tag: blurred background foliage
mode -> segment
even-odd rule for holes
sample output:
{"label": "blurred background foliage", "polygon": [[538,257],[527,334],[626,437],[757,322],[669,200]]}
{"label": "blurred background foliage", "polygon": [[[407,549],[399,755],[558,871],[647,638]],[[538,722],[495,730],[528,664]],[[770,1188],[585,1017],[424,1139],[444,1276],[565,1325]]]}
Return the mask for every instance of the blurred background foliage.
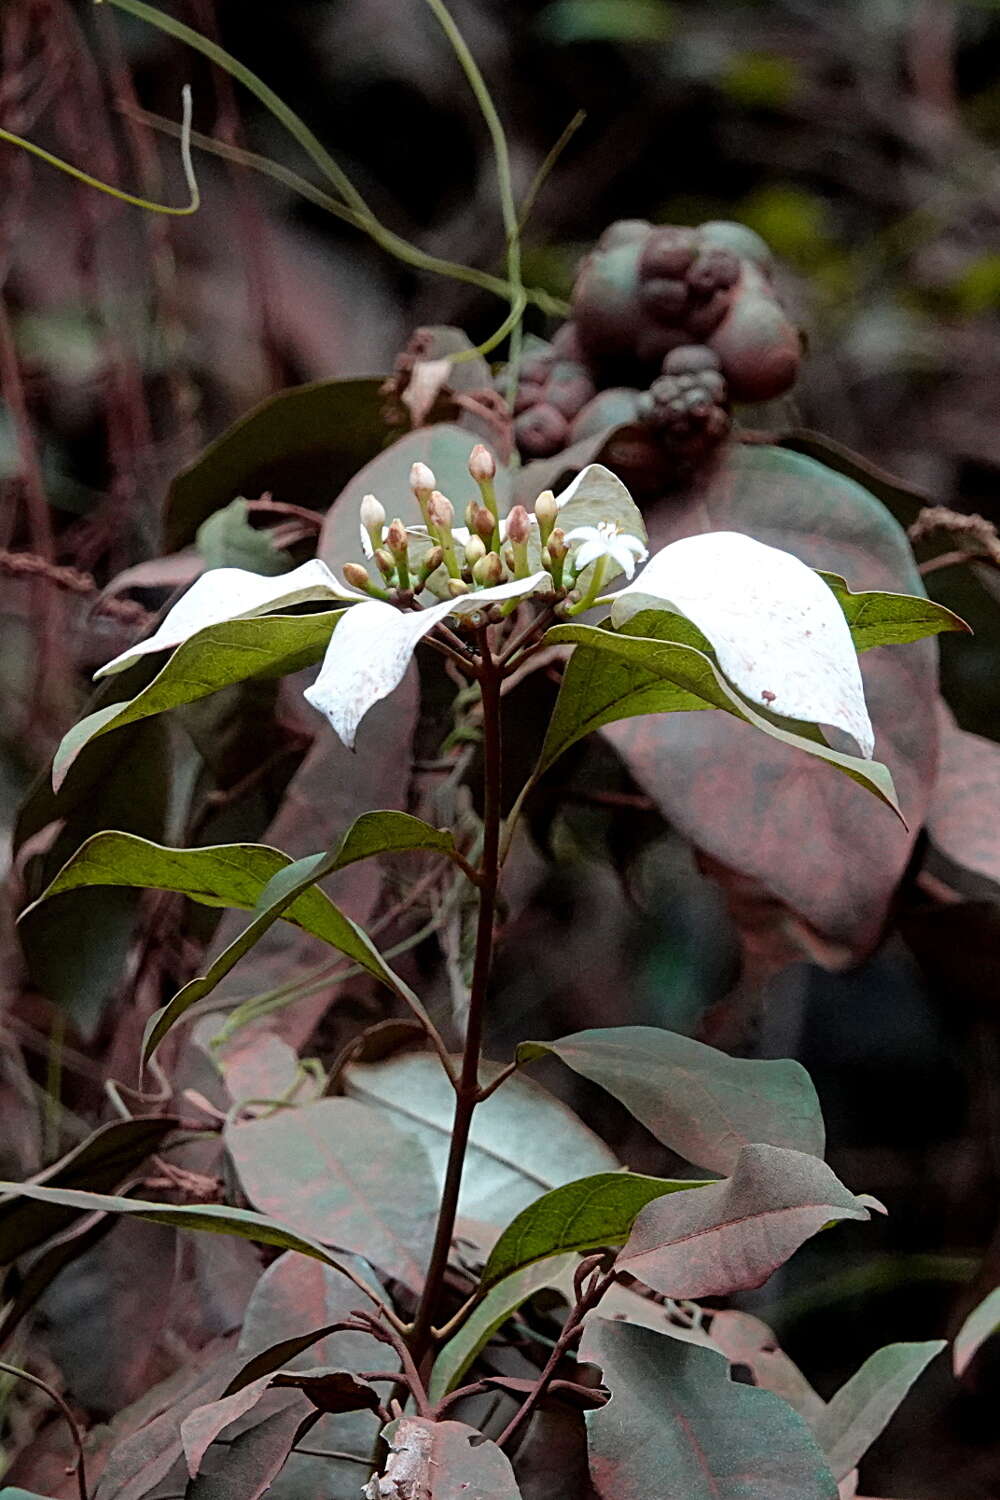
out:
{"label": "blurred background foliage", "polygon": [[[88,672],[128,643],[166,589],[186,582],[183,559],[161,560],[163,498],[172,476],[254,403],[292,383],[385,375],[416,325],[456,324],[481,341],[503,320],[504,302],[476,287],[414,271],[273,177],[197,153],[204,206],[192,220],[157,219],[99,197],[8,146],[0,146],[0,629],[0,820],[21,836],[0,938],[9,991],[0,1014],[1,1175],[32,1172],[95,1123],[106,1077],[130,1077],[143,1003],[213,935],[205,912],[176,923],[177,903],[126,896],[75,908],[74,929],[36,932],[28,979],[9,920],[40,856],[57,865],[94,827],[117,826],[175,841],[255,837],[289,811],[285,789],[308,769],[311,734],[269,683],[170,729],[155,720],[111,738],[55,802],[43,780],[53,745],[86,704]],[[612,219],[741,220],[763,234],[780,259],[782,288],[810,349],[796,393],[763,423],[818,429],[940,504],[1000,522],[1000,4],[965,0],[454,0],[451,9],[487,78],[507,131],[519,197],[579,110],[586,114],[542,184],[523,233],[525,282],[567,300],[579,259]],[[821,1237],[753,1299],[821,1390],[832,1388],[878,1342],[940,1333],[1000,1277],[1000,1121],[996,995],[1000,928],[993,892],[910,917],[862,967],[837,975],[800,962],[769,980],[767,1002],[733,1044],[804,1061],[818,1081],[839,1174],[892,1203],[890,1220]],[[431,253],[503,274],[503,236],[489,139],[453,54],[422,0],[170,0],[169,13],[219,40],[296,107],[388,226]],[[618,773],[591,763],[552,822],[517,869],[495,1045],[528,1033],[645,1020],[692,1032],[739,980],[739,946],[721,896],[626,782],[613,806],[588,797]],[[142,112],[176,120],[182,84],[193,85],[196,129],[310,176],[299,150],[252,98],[190,51],[130,17],[70,0],[8,0],[0,9],[0,123],[108,180],[177,204],[185,195],[175,146]],[[872,1492],[968,1500],[1000,1493],[995,1372],[985,1357],[958,1393],[941,1370],[876,1448],[866,1482]],[[942,641],[945,692],[961,727],[1000,741],[1000,633],[988,598],[962,567],[934,574],[934,595],[973,621],[979,637]],[[93,1354],[80,1306],[91,1293],[120,1308],[127,1277],[119,1260],[85,1263],[94,1283],[66,1280],[47,1310],[47,1349],[74,1381]],[[324,1017],[329,986],[293,1040],[323,1054],[374,1007],[362,988]],[[274,559],[242,513],[219,513],[198,541],[209,560]],[[151,1377],[98,1356],[84,1398],[98,1409],[135,1398]],[[600,1098],[576,1101],[639,1169],[665,1165]],[[31,1442],[40,1412],[8,1411],[8,1452]],[[316,536],[289,522],[280,567],[309,554]],[[986,769],[974,793],[994,815],[1000,780]],[[66,572],[58,586],[15,560],[24,553]],[[142,565],[130,597],[97,592]],[[276,982],[288,977],[280,950],[261,957]],[[526,328],[545,336],[555,324],[529,308]],[[54,972],[87,949],[85,975]],[[146,1231],[148,1256],[164,1258],[159,1232]],[[73,994],[69,1031],[54,997]]]}

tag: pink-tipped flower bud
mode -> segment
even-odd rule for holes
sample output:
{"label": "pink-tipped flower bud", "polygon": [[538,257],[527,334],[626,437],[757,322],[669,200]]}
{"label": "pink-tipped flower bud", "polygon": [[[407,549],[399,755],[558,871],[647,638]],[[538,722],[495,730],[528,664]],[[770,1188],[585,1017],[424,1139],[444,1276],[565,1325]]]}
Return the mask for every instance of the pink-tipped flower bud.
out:
{"label": "pink-tipped flower bud", "polygon": [[503,560],[508,570],[513,573],[516,567],[516,561],[513,547],[508,545],[503,548]]}
{"label": "pink-tipped flower bud", "polygon": [[454,522],[454,508],[449,499],[438,490],[434,490],[430,495],[427,505],[428,520],[430,525],[445,531],[449,531]]}
{"label": "pink-tipped flower bud", "polygon": [[444,563],[444,552],[440,546],[434,546],[425,556],[420,565],[419,578],[422,584]]}
{"label": "pink-tipped flower bud", "polygon": [[482,444],[477,444],[471,452],[468,463],[468,469],[471,476],[477,483],[482,484],[492,481],[496,473],[496,462],[492,453]]}
{"label": "pink-tipped flower bud", "polygon": [[412,465],[410,472],[410,487],[418,497],[428,497],[436,487],[436,479],[434,473],[425,463],[418,461]]}
{"label": "pink-tipped flower bud", "polygon": [[475,530],[476,526],[476,518],[481,507],[478,502],[474,500],[470,500],[466,507],[464,518],[466,527],[470,532]]}
{"label": "pink-tipped flower bud", "polygon": [[457,598],[471,592],[470,585],[460,578],[448,578],[447,586],[448,592],[452,598]]}
{"label": "pink-tipped flower bud", "polygon": [[477,535],[472,535],[465,545],[465,558],[468,565],[472,567],[486,555],[486,546],[483,540]]}
{"label": "pink-tipped flower bud", "polygon": [[353,588],[366,591],[370,584],[370,578],[367,569],[360,564],[349,562],[343,566],[342,572],[346,583]]}
{"label": "pink-tipped flower bud", "polygon": [[385,543],[387,550],[395,557],[407,554],[408,540],[406,529],[402,521],[396,517],[391,523],[386,534]]}
{"label": "pink-tipped flower bud", "polygon": [[561,528],[554,528],[550,534],[547,544],[547,549],[552,559],[560,561],[566,557],[568,550],[564,534]]}
{"label": "pink-tipped flower bud", "polygon": [[531,533],[531,523],[528,511],[521,505],[515,505],[511,510],[507,518],[507,537],[512,544],[519,545],[526,543]]}
{"label": "pink-tipped flower bud", "polygon": [[496,525],[496,521],[490,511],[485,506],[476,506],[472,528],[476,533],[487,545],[491,543]]}
{"label": "pink-tipped flower bud", "polygon": [[390,579],[394,576],[395,570],[395,561],[390,553],[384,548],[375,549],[374,560],[385,578]]}
{"label": "pink-tipped flower bud", "polygon": [[504,578],[504,568],[500,557],[494,551],[484,555],[473,567],[473,579],[481,587],[493,587],[501,583]]}

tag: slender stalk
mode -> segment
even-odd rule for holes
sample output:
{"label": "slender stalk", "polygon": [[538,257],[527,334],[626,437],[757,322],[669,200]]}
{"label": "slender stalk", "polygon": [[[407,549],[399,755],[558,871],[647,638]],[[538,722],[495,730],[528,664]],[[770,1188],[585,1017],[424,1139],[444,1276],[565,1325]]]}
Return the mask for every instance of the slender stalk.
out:
{"label": "slender stalk", "polygon": [[19,1367],[0,1361],[0,1372],[27,1383],[42,1391],[59,1409],[70,1430],[76,1454],[76,1460],[72,1467],[76,1475],[79,1500],[90,1500],[87,1481],[84,1442],[81,1430],[65,1400],[55,1389],[40,1377]]}
{"label": "slender stalk", "polygon": [[428,1352],[453,1238],[460,1189],[473,1115],[480,1098],[479,1070],[488,983],[492,964],[497,893],[499,881],[501,742],[500,720],[502,669],[492,656],[486,629],[479,633],[481,656],[480,678],[483,712],[484,780],[483,821],[483,850],[479,876],[479,909],[467,1028],[461,1070],[457,1084],[453,1129],[437,1225],[425,1286],[410,1336],[410,1347],[418,1367]]}

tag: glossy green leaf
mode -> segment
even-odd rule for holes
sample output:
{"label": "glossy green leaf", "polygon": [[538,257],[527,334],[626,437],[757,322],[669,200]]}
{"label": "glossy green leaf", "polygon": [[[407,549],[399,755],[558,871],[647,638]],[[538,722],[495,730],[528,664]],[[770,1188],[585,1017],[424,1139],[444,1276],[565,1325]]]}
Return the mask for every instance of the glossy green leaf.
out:
{"label": "glossy green leaf", "polygon": [[[452,836],[400,811],[385,810],[362,814],[356,819],[333,852],[315,854],[293,862],[283,855],[267,883],[261,885],[252,921],[213,961],[204,974],[193,979],[149,1019],[144,1035],[142,1060],[145,1065],[169,1030],[197,1001],[208,995],[281,916],[318,881],[354,862],[381,853],[419,851],[450,853],[455,849]],[[334,927],[350,948],[337,941],[332,942],[400,995],[411,996],[411,992],[386,964],[363,930],[344,916],[331,902],[324,910],[325,931],[316,934],[330,942]]]}
{"label": "glossy green leaf", "polygon": [[749,1500],[837,1500],[837,1485],[812,1434],[802,1417],[772,1393],[731,1381],[726,1359],[713,1351],[636,1326],[597,1318],[588,1323],[581,1347],[581,1358],[599,1365],[612,1398],[606,1406],[586,1414],[592,1481],[603,1500]]}
{"label": "glossy green leaf", "polygon": [[352,1099],[327,1098],[226,1127],[225,1142],[248,1200],[270,1216],[314,1238],[362,1255],[386,1273],[419,1291],[432,1242],[439,1196],[429,1162],[419,1142],[393,1127],[381,1113]]}
{"label": "glossy green leaf", "polygon": [[586,1030],[554,1041],[521,1043],[517,1058],[524,1063],[549,1053],[614,1096],[661,1142],[697,1165],[723,1174],[732,1171],[745,1144],[764,1143],[822,1156],[826,1137],[815,1088],[804,1068],[793,1060],[738,1059],[688,1037],[657,1028],[634,1026]]}
{"label": "glossy green leaf", "polygon": [[663,1195],[706,1185],[698,1180],[672,1180],[629,1173],[599,1173],[556,1188],[522,1210],[504,1231],[494,1247],[482,1274],[481,1285],[487,1288],[528,1264],[565,1252],[582,1251],[623,1244],[638,1213],[646,1204]]}
{"label": "glossy green leaf", "polygon": [[960,1377],[968,1367],[976,1353],[985,1341],[1000,1330],[1000,1286],[993,1289],[972,1311],[965,1319],[954,1343],[953,1352],[953,1370],[956,1377]]}
{"label": "glossy green leaf", "polygon": [[200,699],[237,682],[278,677],[307,667],[320,659],[344,610],[325,610],[314,614],[234,620],[206,628],[177,647],[153,681],[131,700],[106,704],[78,722],[64,736],[53,759],[52,780],[57,791],[82,749],[98,737],[136,721]]}
{"label": "glossy green leaf", "polygon": [[375,379],[318,382],[286,390],[258,405],[215,440],[173,481],[167,501],[165,521],[165,546],[170,552],[191,542],[204,520],[239,496],[256,497],[269,490],[282,500],[322,510],[332,494],[378,451],[388,433],[382,417],[381,380]]}
{"label": "glossy green leaf", "polygon": [[944,1339],[918,1343],[898,1343],[887,1346],[870,1356],[852,1378],[842,1386],[814,1420],[814,1429],[835,1478],[839,1481],[850,1473],[886,1427],[912,1386],[933,1358],[947,1346]]}
{"label": "glossy green leaf", "polygon": [[[585,735],[619,720],[645,715],[711,708],[721,709],[777,740],[826,761],[868,789],[899,813],[892,778],[885,765],[831,749],[815,726],[792,720],[781,720],[755,709],[731,686],[705,651],[686,643],[695,628],[681,617],[663,611],[644,611],[629,621],[629,633],[606,630],[581,624],[559,624],[546,633],[550,644],[573,644],[577,646],[564,675],[535,776],[542,775],[564,751]],[[630,633],[640,627],[646,635]]]}
{"label": "glossy green leaf", "polygon": [[463,1376],[480,1352],[504,1323],[536,1293],[559,1285],[577,1262],[576,1254],[565,1254],[530,1264],[511,1274],[490,1289],[452,1337],[439,1351],[432,1370],[428,1391],[432,1401],[437,1401],[460,1384]]}
{"label": "glossy green leaf", "polygon": [[810,1237],[830,1223],[845,1219],[867,1220],[876,1200],[850,1192],[823,1161],[800,1152],[764,1145],[744,1146],[731,1177],[697,1191],[654,1200],[638,1215],[629,1239],[615,1265],[657,1291],[678,1299],[724,1295],[759,1286]]}
{"label": "glossy green leaf", "polygon": [[882,591],[852,592],[844,578],[839,575],[818,570],[837,598],[846,617],[856,650],[861,653],[878,646],[902,645],[944,633],[969,633],[970,627],[954,612],[924,596]]}
{"label": "glossy green leaf", "polygon": [[[467,1217],[503,1224],[546,1191],[587,1173],[612,1171],[619,1165],[613,1154],[566,1106],[532,1081],[514,1075],[477,1108],[473,1120],[459,1211]],[[411,1053],[379,1063],[351,1065],[343,1075],[347,1094],[385,1110],[400,1130],[415,1135],[430,1157],[438,1182],[442,1182],[451,1137],[455,1095],[437,1057],[424,1053]],[[496,1065],[485,1066],[482,1075],[485,1081],[496,1074]]]}
{"label": "glossy green leaf", "polygon": [[[98,1128],[83,1142],[36,1177],[31,1185],[70,1189],[86,1188],[100,1192],[115,1187],[144,1162],[179,1124],[175,1116],[145,1116],[111,1122]],[[8,1264],[63,1230],[73,1221],[75,1214],[44,1198],[36,1201],[20,1196],[0,1200],[0,1265]]]}

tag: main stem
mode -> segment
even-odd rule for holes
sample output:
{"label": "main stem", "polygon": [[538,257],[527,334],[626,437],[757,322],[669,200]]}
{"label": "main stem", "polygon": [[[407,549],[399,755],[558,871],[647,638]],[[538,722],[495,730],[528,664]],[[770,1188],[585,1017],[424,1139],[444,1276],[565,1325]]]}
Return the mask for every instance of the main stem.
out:
{"label": "main stem", "polygon": [[462,1066],[456,1089],[456,1102],[448,1161],[432,1252],[423,1293],[409,1339],[414,1361],[419,1367],[429,1348],[449,1258],[472,1119],[480,1094],[479,1069],[488,985],[492,963],[499,866],[501,816],[501,739],[500,716],[503,667],[493,658],[485,629],[479,636],[481,659],[479,677],[482,695],[484,774],[483,811],[483,846],[480,876],[477,934]]}

